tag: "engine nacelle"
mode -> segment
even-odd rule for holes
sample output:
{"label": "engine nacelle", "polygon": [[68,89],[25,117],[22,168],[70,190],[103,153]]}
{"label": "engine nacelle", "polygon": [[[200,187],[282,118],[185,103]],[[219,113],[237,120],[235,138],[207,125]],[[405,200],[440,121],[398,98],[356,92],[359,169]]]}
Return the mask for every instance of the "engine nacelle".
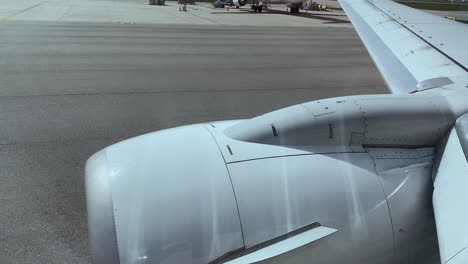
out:
{"label": "engine nacelle", "polygon": [[348,147],[354,150],[363,147],[403,147],[434,146],[440,138],[448,132],[456,119],[452,107],[448,101],[442,97],[405,95],[370,95],[333,98],[315,101],[289,107],[247,120],[225,130],[226,135],[237,140],[272,145],[322,147]]}
{"label": "engine nacelle", "polygon": [[236,7],[240,7],[246,5],[247,1],[248,0],[233,0],[233,2]]}
{"label": "engine nacelle", "polygon": [[[182,263],[252,263],[238,259],[266,249],[272,257],[260,263],[302,264],[313,258],[321,263],[404,263],[408,262],[429,263],[439,262],[431,202],[432,188],[431,172],[435,145],[453,124],[457,114],[453,110],[454,105],[438,97],[377,95],[345,97],[316,101],[283,109],[245,121],[229,121],[194,125],[156,132],[130,139],[110,146],[92,156],[86,164],[86,190],[91,249],[94,263],[128,264],[157,263],[177,264]],[[301,234],[307,243],[298,244],[286,253],[271,246]],[[322,228],[310,232],[303,227],[317,228],[322,226],[327,233],[320,234]]]}

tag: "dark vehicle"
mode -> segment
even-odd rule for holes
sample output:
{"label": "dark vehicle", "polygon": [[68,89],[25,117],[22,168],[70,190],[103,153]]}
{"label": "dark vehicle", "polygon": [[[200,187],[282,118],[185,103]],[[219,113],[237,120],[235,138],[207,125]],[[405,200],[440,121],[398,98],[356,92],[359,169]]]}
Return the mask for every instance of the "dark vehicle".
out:
{"label": "dark vehicle", "polygon": [[255,13],[260,13],[265,9],[267,9],[267,5],[261,1],[256,1],[251,5],[251,9],[254,10]]}
{"label": "dark vehicle", "polygon": [[290,3],[286,6],[289,8],[290,13],[294,14],[298,14],[300,9],[303,9],[303,5],[301,1],[301,3],[292,2],[294,3]]}

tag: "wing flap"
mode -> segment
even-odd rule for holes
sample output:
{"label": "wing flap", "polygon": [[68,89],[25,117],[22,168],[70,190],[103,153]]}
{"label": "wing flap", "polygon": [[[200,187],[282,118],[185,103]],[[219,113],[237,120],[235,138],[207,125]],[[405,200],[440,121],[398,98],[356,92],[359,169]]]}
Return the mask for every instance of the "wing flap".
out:
{"label": "wing flap", "polygon": [[394,1],[375,1],[374,5],[385,13],[390,17],[402,25],[410,31],[415,34],[450,59],[461,68],[466,71],[468,67],[468,54],[466,51],[466,44],[468,40],[466,36],[467,30],[467,26],[463,24],[450,20],[393,2]]}
{"label": "wing flap", "polygon": [[[393,93],[407,93],[419,89],[421,84],[433,79],[437,80],[442,77],[450,78],[448,85],[456,84],[460,78],[465,82],[467,74],[468,56],[462,46],[468,42],[468,27],[462,24],[445,19],[386,0],[339,0],[340,3],[355,27],[358,33],[384,78]],[[466,84],[460,82],[458,87]]]}

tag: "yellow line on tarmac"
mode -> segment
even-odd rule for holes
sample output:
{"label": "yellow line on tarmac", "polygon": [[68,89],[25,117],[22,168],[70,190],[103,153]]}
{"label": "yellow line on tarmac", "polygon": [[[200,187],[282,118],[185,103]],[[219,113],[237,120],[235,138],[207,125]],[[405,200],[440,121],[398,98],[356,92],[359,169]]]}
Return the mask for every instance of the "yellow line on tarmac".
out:
{"label": "yellow line on tarmac", "polygon": [[39,3],[30,7],[17,11],[2,17],[0,17],[0,22],[2,22],[12,18],[18,15],[19,14],[23,13],[32,9],[39,6],[40,5],[45,2],[40,2],[42,3]]}

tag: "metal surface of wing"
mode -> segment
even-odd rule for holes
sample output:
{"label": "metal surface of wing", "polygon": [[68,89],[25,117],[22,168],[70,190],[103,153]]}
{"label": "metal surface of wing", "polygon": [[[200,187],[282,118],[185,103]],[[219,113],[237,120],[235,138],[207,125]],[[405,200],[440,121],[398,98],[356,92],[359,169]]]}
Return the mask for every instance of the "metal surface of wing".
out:
{"label": "metal surface of wing", "polygon": [[465,88],[468,77],[467,71],[468,65],[468,54],[465,49],[468,42],[468,27],[463,24],[440,17],[386,0],[339,0],[340,3],[353,24],[392,92],[397,93],[407,93],[440,87],[447,88]]}
{"label": "metal surface of wing", "polygon": [[466,209],[466,204],[468,200],[468,194],[466,191],[468,187],[468,164],[464,151],[468,146],[467,138],[468,134],[468,115],[463,115],[457,122],[456,126],[449,135],[447,141],[441,149],[443,153],[441,157],[440,164],[434,172],[435,176],[433,200],[434,212],[437,225],[437,231],[442,264],[453,264],[468,263],[468,213]]}

